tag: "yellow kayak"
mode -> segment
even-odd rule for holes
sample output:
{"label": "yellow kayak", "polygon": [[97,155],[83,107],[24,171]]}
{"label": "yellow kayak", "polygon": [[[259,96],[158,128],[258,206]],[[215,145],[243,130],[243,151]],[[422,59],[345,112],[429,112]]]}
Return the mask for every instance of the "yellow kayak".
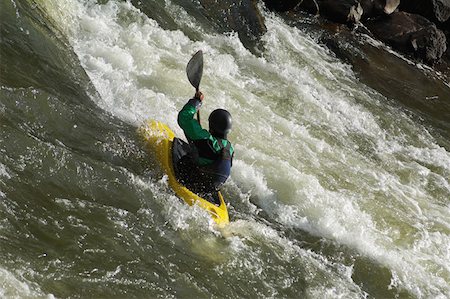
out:
{"label": "yellow kayak", "polygon": [[196,204],[208,212],[216,223],[220,226],[223,226],[229,223],[229,217],[226,205],[220,190],[218,193],[218,198],[220,202],[219,207],[194,193],[178,182],[176,178],[175,171],[173,166],[172,153],[173,142],[175,135],[171,129],[163,123],[151,120],[140,128],[139,127],[139,132],[145,140],[150,151],[154,153],[157,159],[161,164],[163,170],[168,176],[169,185],[174,191],[176,195],[190,205]]}

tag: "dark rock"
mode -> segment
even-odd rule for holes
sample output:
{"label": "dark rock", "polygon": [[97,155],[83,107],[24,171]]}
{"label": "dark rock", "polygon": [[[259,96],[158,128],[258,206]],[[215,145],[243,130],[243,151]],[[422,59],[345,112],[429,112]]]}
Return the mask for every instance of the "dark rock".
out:
{"label": "dark rock", "polygon": [[446,43],[446,38],[443,32],[435,27],[433,28],[425,28],[419,31],[412,34],[411,39],[411,43],[413,46],[416,53],[419,57],[423,57],[426,62],[432,63],[438,61],[446,51],[447,48]]}
{"label": "dark rock", "polygon": [[390,14],[394,12],[398,7],[400,3],[400,0],[361,0],[359,1],[363,9],[363,18],[365,19],[386,14]]}
{"label": "dark rock", "polygon": [[450,0],[408,0],[400,2],[400,10],[407,12],[412,13],[418,14],[423,16],[434,22],[438,22],[443,23],[450,19]]}
{"label": "dark rock", "polygon": [[446,82],[450,82],[450,50],[447,50],[446,52],[438,62],[433,66],[435,70],[436,70],[442,74],[442,76]]}
{"label": "dark rock", "polygon": [[316,0],[302,0],[300,4],[296,6],[297,9],[303,11],[307,12],[314,15],[318,15],[319,13],[319,6]]}
{"label": "dark rock", "polygon": [[[336,57],[345,62],[351,64],[355,61],[364,61],[368,62],[365,54],[352,42],[350,42],[348,37],[342,38],[342,37],[347,32],[343,31],[339,31],[339,32],[332,35],[326,35],[321,38],[321,42],[325,44],[336,56]],[[337,35],[340,38],[336,38]],[[348,34],[351,35],[351,33]]]}
{"label": "dark rock", "polygon": [[443,54],[446,50],[446,39],[444,33],[428,20],[421,16],[402,12],[397,12],[388,16],[369,21],[365,24],[377,38],[385,42],[401,52],[411,53],[429,63],[433,63],[440,59]]}
{"label": "dark rock", "polygon": [[[189,11],[199,24],[209,24],[204,28],[212,27],[214,31],[222,33],[231,32],[237,32],[242,44],[253,53],[259,55],[263,48],[260,42],[260,38],[267,30],[264,23],[264,19],[260,12],[255,0],[200,0],[194,1],[174,0],[172,1]],[[130,0],[133,4],[151,18],[157,21],[159,25],[165,29],[170,30],[178,29],[178,26],[166,12],[164,8],[164,1],[152,1]],[[201,40],[202,36],[198,32],[187,27],[180,29],[193,40]]]}
{"label": "dark rock", "polygon": [[258,38],[266,32],[266,28],[264,23],[264,19],[259,10],[256,3],[256,0],[242,0],[238,1],[228,0],[222,0],[218,1],[214,0],[198,0],[212,18],[219,21],[223,21],[223,24],[230,30],[238,32],[239,36],[243,36],[246,38],[251,39]]}
{"label": "dark rock", "polygon": [[283,12],[291,10],[297,6],[297,5],[303,1],[304,0],[263,0],[263,1],[268,9],[280,12]]}
{"label": "dark rock", "polygon": [[332,0],[318,0],[317,2],[320,10],[320,14],[329,20],[341,23],[356,23],[360,20],[363,13],[363,10],[360,4],[357,0],[342,0],[338,1]]}
{"label": "dark rock", "polygon": [[[264,23],[264,18],[259,10],[255,0],[199,0],[195,1],[173,0],[173,2],[182,7],[194,17],[199,24],[209,24],[203,28],[213,27],[213,32],[225,33],[232,32],[236,32],[244,47],[257,56],[264,50],[259,38],[268,30]],[[179,29],[193,40],[200,40],[204,37],[196,30],[188,27],[179,28],[176,22],[172,21],[171,17],[166,15],[164,7],[164,1],[151,1],[131,0],[134,5],[151,18],[155,20],[165,29],[172,30]]]}
{"label": "dark rock", "polygon": [[398,7],[400,3],[400,0],[377,0],[379,1],[375,1],[375,7],[376,9],[380,9],[382,8],[385,14],[390,14],[394,12]]}
{"label": "dark rock", "polygon": [[[447,43],[450,43],[450,30],[444,30],[444,33],[446,37]],[[447,50],[444,55],[445,55],[448,60],[450,60],[450,47],[448,46],[447,45]]]}
{"label": "dark rock", "polygon": [[178,28],[177,25],[166,11],[164,8],[163,3],[159,3],[154,1],[131,0],[131,2],[135,7],[139,9],[152,19],[158,22],[161,27],[167,30],[175,30]]}
{"label": "dark rock", "polygon": [[374,15],[374,0],[360,0],[360,4],[363,10],[363,18],[367,19],[368,18]]}

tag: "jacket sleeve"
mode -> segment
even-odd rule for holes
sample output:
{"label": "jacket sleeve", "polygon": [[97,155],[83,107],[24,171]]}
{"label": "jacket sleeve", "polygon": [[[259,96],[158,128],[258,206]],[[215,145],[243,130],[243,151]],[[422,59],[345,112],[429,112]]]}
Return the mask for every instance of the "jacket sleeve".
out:
{"label": "jacket sleeve", "polygon": [[208,139],[210,135],[208,131],[202,128],[198,121],[193,118],[195,114],[202,104],[200,100],[196,99],[190,99],[184,106],[178,115],[178,124],[183,130],[188,140],[193,140],[191,141],[202,139]]}

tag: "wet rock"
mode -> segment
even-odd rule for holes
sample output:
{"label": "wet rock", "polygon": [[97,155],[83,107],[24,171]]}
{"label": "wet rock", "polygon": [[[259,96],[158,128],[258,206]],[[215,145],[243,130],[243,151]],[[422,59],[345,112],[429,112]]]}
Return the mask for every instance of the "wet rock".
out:
{"label": "wet rock", "polygon": [[291,10],[294,8],[304,0],[263,0],[263,1],[268,9],[280,12],[283,12]]}
{"label": "wet rock", "polygon": [[397,12],[387,16],[368,21],[366,25],[377,38],[390,45],[397,50],[407,53],[411,53],[428,63],[433,63],[439,60],[446,51],[446,38],[443,32],[437,28],[434,24],[422,16],[401,12]]}
{"label": "wet rock", "polygon": [[332,21],[345,24],[346,23],[357,23],[361,18],[363,11],[361,6],[358,0],[302,0],[264,0],[267,8],[276,11],[289,11],[294,9],[305,11],[312,14],[318,14]]}
{"label": "wet rock", "polygon": [[[237,32],[242,43],[248,50],[257,55],[263,50],[260,42],[260,38],[267,30],[265,26],[264,19],[256,4],[257,0],[212,0],[180,1],[175,2],[181,6],[193,16],[199,24],[209,24],[204,28],[211,27],[216,31],[221,33],[232,32]],[[157,21],[159,25],[165,29],[170,30],[180,29],[178,26],[166,12],[164,1],[152,1],[130,0],[133,4],[151,18]],[[184,26],[181,30],[193,40],[202,40],[202,35],[197,31]]]}
{"label": "wet rock", "polygon": [[151,1],[131,0],[131,2],[135,7],[139,9],[152,19],[158,22],[161,27],[167,30],[175,30],[178,28],[177,25],[170,16],[164,8],[163,4],[157,2]]}
{"label": "wet rock", "polygon": [[360,20],[363,13],[363,10],[360,4],[357,0],[342,0],[338,1],[332,0],[317,0],[317,4],[319,5],[320,14],[329,20],[341,23],[356,23]]}
{"label": "wet rock", "polygon": [[363,61],[367,62],[367,58],[365,54],[360,50],[356,42],[352,38],[352,33],[345,30],[343,30],[336,33],[331,34],[326,34],[322,36],[320,40],[324,44],[335,54],[337,58],[347,63],[352,64],[356,61]]}
{"label": "wet rock", "polygon": [[400,0],[382,0],[380,1],[375,1],[375,7],[380,9],[382,8],[385,14],[390,14],[394,12],[398,7],[400,3]]}
{"label": "wet rock", "polygon": [[411,42],[414,48],[416,54],[427,62],[433,63],[439,60],[446,51],[447,47],[446,42],[446,38],[443,32],[435,27],[433,28],[428,28],[413,34],[411,38]]}
{"label": "wet rock", "polygon": [[363,9],[363,18],[365,19],[386,14],[390,14],[394,12],[398,7],[400,3],[400,0],[359,0],[360,3]]}
{"label": "wet rock", "polygon": [[316,0],[303,0],[296,8],[299,10],[307,12],[314,15],[318,15],[320,11],[319,8],[319,6]]}
{"label": "wet rock", "polygon": [[418,14],[427,18],[432,21],[436,22],[443,23],[450,19],[450,0],[406,0],[401,2],[400,6],[400,10],[407,12],[412,13]]}
{"label": "wet rock", "polygon": [[229,0],[199,0],[200,4],[205,10],[209,18],[215,20],[224,32],[229,31],[233,31],[237,32],[241,41],[245,47],[253,52],[255,51],[259,39],[267,30],[265,26],[264,19],[257,6],[256,0],[241,0],[237,1]]}

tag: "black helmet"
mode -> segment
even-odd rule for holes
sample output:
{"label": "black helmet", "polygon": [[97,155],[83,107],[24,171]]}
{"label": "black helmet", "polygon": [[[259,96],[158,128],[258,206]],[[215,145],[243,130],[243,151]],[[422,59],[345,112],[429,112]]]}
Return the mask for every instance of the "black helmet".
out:
{"label": "black helmet", "polygon": [[215,109],[210,115],[208,119],[209,121],[209,130],[212,135],[221,138],[227,138],[227,135],[230,131],[232,127],[232,120],[231,115],[227,110],[221,109]]}

